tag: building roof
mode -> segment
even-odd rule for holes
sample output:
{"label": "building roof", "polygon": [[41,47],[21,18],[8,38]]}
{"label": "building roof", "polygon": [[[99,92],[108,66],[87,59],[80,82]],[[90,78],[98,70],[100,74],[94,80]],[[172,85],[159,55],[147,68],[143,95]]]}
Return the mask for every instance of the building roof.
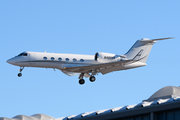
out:
{"label": "building roof", "polygon": [[153,101],[159,99],[164,99],[169,98],[176,97],[180,96],[180,87],[170,86],[166,86],[168,87],[165,87],[161,89],[156,92],[147,100],[145,101]]}
{"label": "building roof", "polygon": [[143,100],[143,101],[139,103],[134,105],[130,105],[119,107],[108,109],[96,111],[89,112],[85,112],[78,115],[73,115],[65,117],[59,118],[54,118],[50,116],[42,114],[36,114],[31,116],[19,115],[14,117],[10,119],[9,118],[1,117],[0,120],[72,120],[70,119],[77,120],[89,120],[94,119],[92,120],[98,119],[96,120],[103,119],[109,119],[119,117],[124,117],[132,115],[140,114],[144,114],[148,112],[156,111],[161,110],[176,108],[180,108],[180,87],[170,86],[168,86],[161,89],[156,92],[150,97],[147,100]]}

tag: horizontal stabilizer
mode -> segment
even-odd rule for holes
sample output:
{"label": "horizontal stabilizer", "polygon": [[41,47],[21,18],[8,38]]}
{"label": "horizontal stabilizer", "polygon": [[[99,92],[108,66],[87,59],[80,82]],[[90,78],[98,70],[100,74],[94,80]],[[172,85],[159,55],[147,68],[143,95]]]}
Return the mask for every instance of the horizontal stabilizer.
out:
{"label": "horizontal stabilizer", "polygon": [[152,39],[153,41],[164,40],[169,39],[173,39],[175,37],[169,37],[167,38],[162,38],[156,39]]}
{"label": "horizontal stabilizer", "polygon": [[144,38],[140,41],[143,42],[155,42],[161,40],[173,39],[175,37],[169,37],[168,38],[164,38],[154,39],[150,39]]}

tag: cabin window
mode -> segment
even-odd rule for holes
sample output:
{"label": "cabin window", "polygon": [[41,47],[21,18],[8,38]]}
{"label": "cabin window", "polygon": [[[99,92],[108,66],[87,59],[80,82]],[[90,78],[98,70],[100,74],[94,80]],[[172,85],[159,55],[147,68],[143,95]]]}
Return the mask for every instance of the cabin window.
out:
{"label": "cabin window", "polygon": [[69,58],[64,59],[67,61],[69,61]]}
{"label": "cabin window", "polygon": [[47,57],[43,57],[44,60],[47,60]]}
{"label": "cabin window", "polygon": [[63,60],[61,59],[63,58],[58,58],[59,61]]}
{"label": "cabin window", "polygon": [[74,58],[73,61],[76,62],[78,60]]}
{"label": "cabin window", "polygon": [[84,62],[84,59],[80,59],[81,62]]}
{"label": "cabin window", "polygon": [[54,60],[56,58],[52,57],[51,56],[51,60]]}

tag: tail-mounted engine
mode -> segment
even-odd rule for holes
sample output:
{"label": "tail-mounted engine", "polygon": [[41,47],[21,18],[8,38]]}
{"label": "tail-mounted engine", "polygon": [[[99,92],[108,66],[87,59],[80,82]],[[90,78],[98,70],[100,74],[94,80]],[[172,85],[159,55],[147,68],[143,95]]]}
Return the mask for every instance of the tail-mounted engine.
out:
{"label": "tail-mounted engine", "polygon": [[108,62],[112,61],[115,61],[120,60],[120,56],[119,55],[108,53],[98,52],[95,54],[95,58],[94,59],[99,62],[105,62],[110,61]]}

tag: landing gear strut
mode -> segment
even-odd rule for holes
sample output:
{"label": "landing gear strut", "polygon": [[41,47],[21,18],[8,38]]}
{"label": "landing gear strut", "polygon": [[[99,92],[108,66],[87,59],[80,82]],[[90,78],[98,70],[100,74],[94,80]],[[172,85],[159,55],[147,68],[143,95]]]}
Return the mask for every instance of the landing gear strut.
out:
{"label": "landing gear strut", "polygon": [[92,82],[94,82],[96,79],[94,75],[96,75],[98,72],[98,70],[93,70],[95,71],[92,71],[91,77],[88,79]]}
{"label": "landing gear strut", "polygon": [[25,67],[20,67],[20,71],[19,69],[20,73],[18,73],[18,77],[21,77],[22,75],[22,73],[21,73],[24,68]]}

